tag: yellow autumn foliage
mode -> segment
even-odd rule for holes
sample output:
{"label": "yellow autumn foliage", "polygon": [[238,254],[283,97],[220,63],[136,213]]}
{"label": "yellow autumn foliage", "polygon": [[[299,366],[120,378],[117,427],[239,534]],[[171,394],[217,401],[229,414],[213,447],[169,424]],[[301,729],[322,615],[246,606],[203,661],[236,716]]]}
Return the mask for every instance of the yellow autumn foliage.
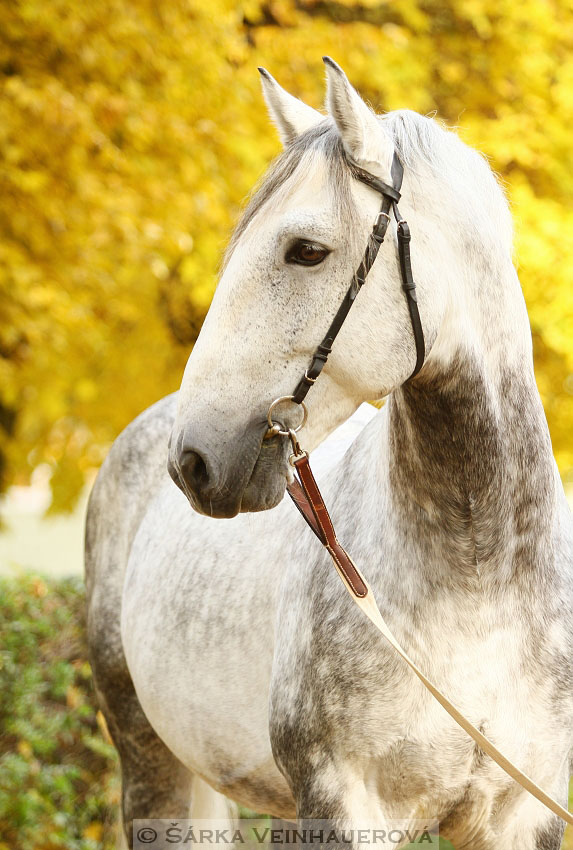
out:
{"label": "yellow autumn foliage", "polygon": [[329,54],[341,63],[362,94],[378,111],[406,107],[425,113],[435,111],[469,143],[486,153],[507,187],[516,222],[516,257],[533,327],[537,374],[560,467],[565,476],[573,474],[573,240],[573,160],[570,132],[573,109],[573,26],[571,4],[554,0],[276,0],[165,0],[50,0],[11,0],[0,5],[0,426],[3,484],[26,480],[37,465],[48,462],[53,470],[54,511],[71,507],[89,470],[97,466],[116,433],[143,408],[179,385],[182,369],[212,296],[221,254],[244,198],[279,146],[263,108],[256,65],[266,65],[288,90],[319,108],[323,97],[322,54]]}

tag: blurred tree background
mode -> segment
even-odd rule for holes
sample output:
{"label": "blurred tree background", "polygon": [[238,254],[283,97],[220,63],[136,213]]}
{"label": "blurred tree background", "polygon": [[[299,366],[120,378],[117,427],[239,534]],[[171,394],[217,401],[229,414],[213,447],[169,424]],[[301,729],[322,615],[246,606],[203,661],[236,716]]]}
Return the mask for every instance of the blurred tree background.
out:
{"label": "blurred tree background", "polygon": [[50,0],[5,0],[0,6],[0,443],[2,486],[25,482],[38,464],[51,465],[54,511],[71,509],[89,471],[98,466],[111,440],[141,409],[176,388],[214,290],[220,257],[244,198],[280,146],[263,107],[256,65],[265,65],[289,91],[318,108],[323,98],[322,54],[329,54],[342,64],[354,84],[378,111],[404,107],[437,115],[458,129],[463,139],[487,154],[506,185],[516,221],[516,257],[533,327],[537,373],[561,473],[573,477],[573,239],[573,156],[570,133],[573,116],[573,13],[569,0],[323,0],[164,0]]}

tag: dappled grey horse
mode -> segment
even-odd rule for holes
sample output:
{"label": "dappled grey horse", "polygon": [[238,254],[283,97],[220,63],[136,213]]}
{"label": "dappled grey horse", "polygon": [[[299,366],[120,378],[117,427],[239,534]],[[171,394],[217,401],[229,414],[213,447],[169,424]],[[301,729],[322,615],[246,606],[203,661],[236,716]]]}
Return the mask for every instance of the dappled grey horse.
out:
{"label": "dappled grey horse", "polygon": [[[291,393],[348,287],[379,209],[380,195],[352,177],[356,164],[388,183],[394,151],[405,168],[400,206],[412,229],[412,260],[426,344],[425,366],[410,380],[417,353],[400,278],[394,223],[309,399],[303,448],[313,449],[365,400],[387,396],[387,402],[320,482],[341,540],[368,579],[389,626],[418,665],[507,756],[565,806],[573,743],[573,529],[534,378],[529,323],[512,256],[512,225],[506,200],[484,159],[434,121],[405,110],[375,117],[334,62],[327,64],[329,115],[324,116],[287,94],[264,73],[263,94],[286,147],[250,202],[233,237],[213,303],[186,369],[180,392],[148,409],[117,439],[98,477],[90,502],[86,532],[90,647],[98,695],[121,759],[124,825],[129,835],[131,819],[225,813],[224,796],[277,817],[327,818],[343,823],[436,818],[456,848],[557,850],[563,824],[493,764],[443,710],[351,601],[320,545],[283,494],[290,476],[288,439],[263,439],[271,400]],[[283,412],[283,425],[293,427],[300,412],[292,405]]]}

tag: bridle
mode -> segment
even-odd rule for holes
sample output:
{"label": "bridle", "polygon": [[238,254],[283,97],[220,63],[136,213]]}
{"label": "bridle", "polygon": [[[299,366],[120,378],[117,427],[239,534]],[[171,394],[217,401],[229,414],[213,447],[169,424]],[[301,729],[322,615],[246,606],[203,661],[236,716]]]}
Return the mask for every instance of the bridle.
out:
{"label": "bridle", "polygon": [[[304,402],[306,395],[321,373],[332,349],[333,344],[347,316],[376,259],[391,220],[390,211],[391,206],[397,223],[398,250],[402,285],[407,301],[416,348],[416,363],[408,381],[418,374],[425,360],[425,343],[412,272],[409,247],[411,236],[407,222],[401,217],[398,206],[403,175],[403,167],[395,151],[391,168],[392,186],[352,163],[351,168],[354,177],[380,193],[383,199],[365,253],[342,302],[324,338],[315,350],[311,363],[291,396],[281,397],[272,402],[267,413],[268,429],[263,438],[268,439],[278,436],[289,436],[293,450],[289,460],[298,475],[287,486],[287,491],[308,525],[329,553],[333,563],[352,599],[393,647],[429,691],[463,730],[513,779],[548,808],[572,826],[573,815],[544,791],[499,751],[489,739],[466,718],[459,710],[425,675],[398,642],[384,620],[368,583],[338,540],[327,509],[310,467],[308,453],[302,450],[296,434],[306,424],[307,412]],[[272,419],[274,408],[280,404],[291,401],[301,406],[303,413],[302,420],[296,428],[286,428]]]}
{"label": "bridle", "polygon": [[382,195],[382,204],[374,224],[370,239],[361,262],[353,277],[349,288],[324,338],[315,350],[310,367],[305,372],[294,391],[291,400],[298,404],[302,403],[312,385],[316,382],[331,352],[333,344],[346,318],[376,259],[381,246],[384,241],[390,221],[390,209],[392,208],[397,224],[397,235],[402,288],[406,296],[416,347],[416,363],[410,378],[414,377],[421,369],[425,358],[425,341],[417,303],[416,288],[412,273],[409,244],[412,237],[407,223],[401,216],[398,207],[403,176],[403,167],[395,151],[391,168],[392,186],[353,164],[351,170],[354,177]]}
{"label": "bridle", "polygon": [[[412,273],[410,251],[411,236],[408,224],[401,216],[398,205],[403,177],[403,166],[394,150],[391,168],[392,186],[353,163],[349,164],[354,177],[382,195],[381,209],[378,213],[362,260],[352,279],[351,283],[325,336],[314,352],[311,363],[298,383],[292,395],[278,398],[272,402],[267,415],[269,428],[263,438],[268,439],[277,436],[289,436],[296,456],[295,435],[304,425],[308,414],[304,402],[308,392],[320,375],[332,350],[333,344],[377,257],[391,221],[390,212],[392,208],[397,225],[398,253],[402,287],[407,302],[416,348],[416,361],[414,369],[408,379],[414,378],[422,368],[425,358],[425,341],[418,306],[415,284]],[[284,430],[280,424],[273,422],[272,414],[276,406],[289,401],[302,406],[303,413],[302,422],[294,429]]]}

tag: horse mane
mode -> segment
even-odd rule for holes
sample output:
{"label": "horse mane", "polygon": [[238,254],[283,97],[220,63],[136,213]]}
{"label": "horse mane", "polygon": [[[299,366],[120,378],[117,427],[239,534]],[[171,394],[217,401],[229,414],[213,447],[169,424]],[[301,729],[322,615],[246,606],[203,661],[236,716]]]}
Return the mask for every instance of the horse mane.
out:
{"label": "horse mane", "polygon": [[447,199],[440,197],[434,199],[436,208],[441,210],[440,215],[446,214],[445,204],[453,206],[457,218],[465,223],[468,229],[478,236],[480,243],[489,240],[512,253],[513,227],[509,206],[500,177],[493,172],[486,155],[463,142],[456,131],[434,117],[426,116],[405,109],[391,112],[379,117],[393,141],[406,173],[423,181],[429,173],[437,177],[449,190]]}
{"label": "horse mane", "polygon": [[449,148],[449,137],[453,137],[459,144],[459,140],[453,131],[434,117],[424,116],[407,109],[401,109],[378,116],[385,130],[392,139],[405,168],[414,169],[422,162],[437,173],[442,170],[445,148]]}

